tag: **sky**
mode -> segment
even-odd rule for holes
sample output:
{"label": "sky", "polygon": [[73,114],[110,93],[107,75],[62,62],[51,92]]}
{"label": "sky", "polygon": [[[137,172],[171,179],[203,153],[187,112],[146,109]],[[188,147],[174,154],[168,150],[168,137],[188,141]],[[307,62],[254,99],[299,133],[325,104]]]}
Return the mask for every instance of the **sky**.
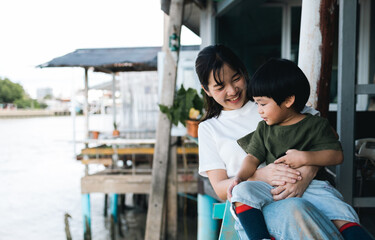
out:
{"label": "sky", "polygon": [[[80,48],[142,47],[147,46],[161,46],[163,41],[163,13],[160,8],[160,0],[66,0],[62,1],[52,0],[13,0],[11,1],[0,1],[1,12],[0,17],[0,78],[7,78],[16,83],[20,83],[31,97],[36,98],[37,88],[52,88],[54,95],[58,97],[69,98],[74,90],[83,88],[84,68],[36,68],[36,66]],[[200,38],[183,26],[181,37],[181,45],[200,44]],[[113,79],[110,75],[106,74],[89,72],[89,86]]]}

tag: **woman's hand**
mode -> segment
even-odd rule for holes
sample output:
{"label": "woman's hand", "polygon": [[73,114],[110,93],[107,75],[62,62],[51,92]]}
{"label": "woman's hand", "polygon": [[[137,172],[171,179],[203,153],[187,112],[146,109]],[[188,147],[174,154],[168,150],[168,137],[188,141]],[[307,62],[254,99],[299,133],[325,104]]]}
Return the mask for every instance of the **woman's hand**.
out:
{"label": "woman's hand", "polygon": [[233,188],[241,182],[243,181],[240,178],[236,177],[234,177],[231,182],[227,190],[227,200],[231,201],[232,193]]}
{"label": "woman's hand", "polygon": [[293,149],[289,149],[283,157],[281,157],[274,162],[275,164],[279,164],[282,163],[287,165],[295,169],[300,167],[306,165],[307,156],[305,151],[301,151]]}
{"label": "woman's hand", "polygon": [[263,181],[271,185],[272,186],[277,186],[284,185],[287,183],[296,183],[297,181],[302,179],[301,174],[298,170],[293,169],[289,167],[284,164],[273,164],[273,163],[261,168],[256,170],[256,171],[253,176],[247,180],[254,181]]}
{"label": "woman's hand", "polygon": [[319,167],[313,166],[305,166],[298,168],[298,169],[303,177],[301,181],[298,181],[294,183],[287,183],[283,185],[278,186],[271,190],[271,192],[275,201],[284,199],[292,197],[301,197],[315,176],[319,169]]}

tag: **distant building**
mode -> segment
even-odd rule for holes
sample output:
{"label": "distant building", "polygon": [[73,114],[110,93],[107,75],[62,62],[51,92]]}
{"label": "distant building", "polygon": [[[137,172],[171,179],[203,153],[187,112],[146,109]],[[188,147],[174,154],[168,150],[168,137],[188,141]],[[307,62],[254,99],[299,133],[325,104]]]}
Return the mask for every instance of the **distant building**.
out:
{"label": "distant building", "polygon": [[37,91],[37,99],[40,100],[44,99],[47,95],[48,96],[52,97],[53,95],[53,89],[51,88],[38,88]]}

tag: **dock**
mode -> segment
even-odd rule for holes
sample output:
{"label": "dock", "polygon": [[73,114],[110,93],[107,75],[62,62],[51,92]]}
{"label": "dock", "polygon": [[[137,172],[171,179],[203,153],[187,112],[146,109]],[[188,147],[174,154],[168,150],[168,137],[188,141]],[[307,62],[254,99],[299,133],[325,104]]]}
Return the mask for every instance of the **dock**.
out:
{"label": "dock", "polygon": [[[91,214],[90,193],[102,193],[108,196],[108,203],[106,199],[105,207],[109,202],[110,209],[110,219],[113,219],[113,223],[118,223],[120,203],[119,199],[125,194],[130,194],[150,195],[152,191],[153,177],[153,160],[155,149],[155,139],[131,139],[114,138],[110,139],[89,139],[82,141],[87,147],[81,150],[78,160],[85,165],[85,174],[81,179],[81,186],[83,217],[87,223],[84,226],[85,235],[90,232]],[[177,195],[193,199],[198,191],[198,145],[194,142],[182,136],[178,141],[174,136],[172,139],[170,161],[168,168],[170,172],[168,184],[168,201],[169,205],[174,205],[176,209],[168,211],[168,216],[166,220],[169,228],[173,228],[177,235]],[[89,166],[93,164],[100,164],[107,167],[103,170],[95,172],[89,171]],[[113,226],[113,231],[117,232],[122,228]]]}
{"label": "dock", "polygon": [[57,116],[70,115],[70,111],[56,111],[52,110],[36,109],[19,109],[15,110],[0,110],[0,118],[18,118],[37,117],[44,117]]}

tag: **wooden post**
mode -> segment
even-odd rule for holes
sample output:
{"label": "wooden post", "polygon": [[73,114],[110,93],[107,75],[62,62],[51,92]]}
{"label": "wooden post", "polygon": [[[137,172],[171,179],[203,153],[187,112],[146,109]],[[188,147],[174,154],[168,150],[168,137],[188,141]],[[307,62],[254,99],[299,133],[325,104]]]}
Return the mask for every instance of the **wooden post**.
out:
{"label": "wooden post", "polygon": [[177,144],[176,146],[177,139],[176,137],[172,137],[171,143],[170,158],[168,166],[168,173],[167,196],[167,234],[167,239],[169,240],[173,239],[177,239],[178,216],[177,213],[178,209],[177,208]]}
{"label": "wooden post", "polygon": [[317,93],[318,97],[317,108],[320,112],[322,117],[328,117],[329,106],[330,92],[330,85],[332,73],[333,51],[333,47],[334,35],[336,27],[336,18],[338,10],[336,0],[322,0],[320,7],[320,28],[322,33],[321,60],[320,78],[318,81]]}
{"label": "wooden post", "polygon": [[[165,115],[159,111],[158,124],[156,135],[156,141],[153,161],[153,165],[151,189],[147,215],[145,239],[148,240],[158,240],[161,238],[162,228],[162,222],[166,191],[167,174],[170,146],[171,121]],[[179,47],[176,51],[166,50],[163,73],[162,95],[160,100],[160,104],[171,106],[173,103],[175,91],[179,50]],[[170,7],[169,16],[168,36],[172,36],[174,33],[178,38],[178,45],[179,43],[183,13],[184,0],[171,0]]]}
{"label": "wooden post", "polygon": [[333,46],[335,23],[335,16],[337,11],[336,0],[321,0],[319,1],[303,1],[302,7],[301,26],[299,53],[299,62],[298,64],[309,80],[311,88],[311,92],[308,104],[320,111],[322,116],[326,117],[328,115],[329,99],[330,86],[333,52]]}

